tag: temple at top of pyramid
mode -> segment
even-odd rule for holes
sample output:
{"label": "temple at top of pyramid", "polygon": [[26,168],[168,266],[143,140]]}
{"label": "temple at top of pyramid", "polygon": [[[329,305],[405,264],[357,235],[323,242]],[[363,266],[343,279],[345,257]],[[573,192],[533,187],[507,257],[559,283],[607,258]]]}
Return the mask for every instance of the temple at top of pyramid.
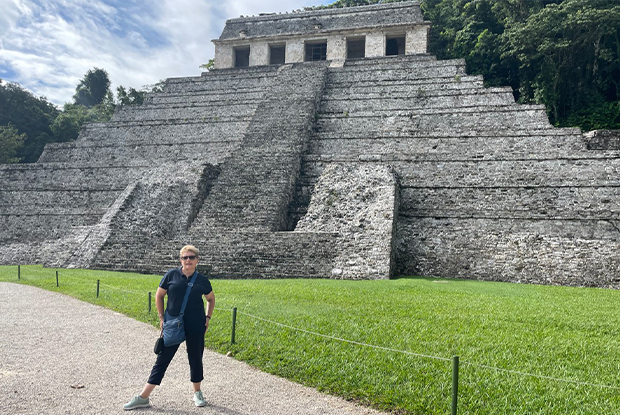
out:
{"label": "temple at top of pyramid", "polygon": [[256,17],[244,17],[228,20],[220,38],[213,41],[215,45],[215,67],[220,69],[326,60],[334,62],[342,62],[348,59],[427,53],[427,39],[430,22],[424,21],[418,2],[403,2],[378,5],[335,9],[316,10],[290,14],[267,14]]}
{"label": "temple at top of pyramid", "polygon": [[86,125],[75,142],[48,144],[36,164],[0,166],[0,263],[74,267],[160,273],[178,264],[178,250],[188,242],[202,250],[200,266],[214,278],[326,278],[375,279],[415,275],[618,288],[620,233],[620,137],[617,131],[597,131],[584,134],[577,128],[553,128],[542,106],[516,104],[510,87],[484,88],[482,77],[467,74],[464,60],[438,60],[426,51],[429,22],[424,21],[417,1],[380,5],[230,19],[216,45],[215,69],[197,76],[167,79],[162,92],[149,94],[143,105],[119,108],[109,122]]}

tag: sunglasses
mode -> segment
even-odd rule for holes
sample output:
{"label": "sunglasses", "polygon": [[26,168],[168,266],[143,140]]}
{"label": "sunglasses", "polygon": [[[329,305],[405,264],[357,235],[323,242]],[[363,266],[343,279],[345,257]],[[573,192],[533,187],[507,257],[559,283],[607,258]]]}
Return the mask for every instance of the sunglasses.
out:
{"label": "sunglasses", "polygon": [[180,258],[183,260],[195,260],[197,257],[194,255],[190,255],[188,256],[181,256]]}

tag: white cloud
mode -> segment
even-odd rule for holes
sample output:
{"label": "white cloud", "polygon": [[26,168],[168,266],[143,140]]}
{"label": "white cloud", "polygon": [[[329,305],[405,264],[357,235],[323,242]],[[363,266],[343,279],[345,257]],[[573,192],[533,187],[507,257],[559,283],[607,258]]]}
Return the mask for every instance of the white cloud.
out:
{"label": "white cloud", "polygon": [[17,21],[21,15],[27,13],[25,9],[24,5],[21,4],[19,0],[0,0],[0,10],[2,10],[2,13],[0,13],[0,36],[0,43],[5,33],[11,29],[16,25]]}
{"label": "white cloud", "polygon": [[109,73],[113,89],[120,85],[137,88],[171,77],[200,75],[199,66],[213,57],[214,49],[211,40],[219,37],[226,19],[268,12],[283,12],[329,2],[324,0],[295,0],[254,2],[249,0],[220,1],[216,0],[161,0],[157,2],[136,0],[0,0],[0,78],[20,84],[37,95],[43,95],[58,105],[70,101],[77,85],[87,71],[95,67],[104,69]]}

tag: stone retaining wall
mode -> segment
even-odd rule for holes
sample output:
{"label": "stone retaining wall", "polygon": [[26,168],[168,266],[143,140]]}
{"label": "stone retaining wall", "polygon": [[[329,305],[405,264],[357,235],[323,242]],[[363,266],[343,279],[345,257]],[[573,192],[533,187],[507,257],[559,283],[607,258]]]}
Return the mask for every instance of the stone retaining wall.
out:
{"label": "stone retaining wall", "polygon": [[[98,266],[102,268],[160,274],[171,268],[179,266],[178,253],[181,247],[189,243],[196,245],[201,250],[201,268],[213,278],[323,278],[331,273],[337,246],[335,234],[315,232],[226,232],[200,237],[184,235],[174,239],[162,240],[154,240],[147,237],[138,236],[130,243],[123,241],[109,242],[104,246],[98,259]],[[128,251],[136,254],[131,259],[127,256]]]}
{"label": "stone retaining wall", "polygon": [[617,253],[620,246],[617,240],[620,236],[618,222],[594,220],[589,221],[536,219],[470,219],[417,217],[407,218],[401,217],[399,221],[397,258],[398,274],[429,275],[527,283],[620,288],[618,273],[620,262]]}

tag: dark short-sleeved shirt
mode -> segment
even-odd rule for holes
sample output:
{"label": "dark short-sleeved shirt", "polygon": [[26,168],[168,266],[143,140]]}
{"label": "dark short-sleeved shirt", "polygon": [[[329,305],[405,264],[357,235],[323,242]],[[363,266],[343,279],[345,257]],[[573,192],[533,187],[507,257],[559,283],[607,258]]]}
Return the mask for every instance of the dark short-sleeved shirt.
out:
{"label": "dark short-sleeved shirt", "polygon": [[[206,320],[205,313],[204,304],[202,296],[212,292],[212,287],[208,278],[202,274],[198,273],[196,279],[190,293],[184,314],[184,322],[186,334],[193,335],[204,333]],[[168,300],[166,310],[169,315],[174,316],[179,316],[182,304],[191,276],[188,278],[183,275],[180,268],[176,268],[167,272],[161,280],[159,286],[167,291]]]}

